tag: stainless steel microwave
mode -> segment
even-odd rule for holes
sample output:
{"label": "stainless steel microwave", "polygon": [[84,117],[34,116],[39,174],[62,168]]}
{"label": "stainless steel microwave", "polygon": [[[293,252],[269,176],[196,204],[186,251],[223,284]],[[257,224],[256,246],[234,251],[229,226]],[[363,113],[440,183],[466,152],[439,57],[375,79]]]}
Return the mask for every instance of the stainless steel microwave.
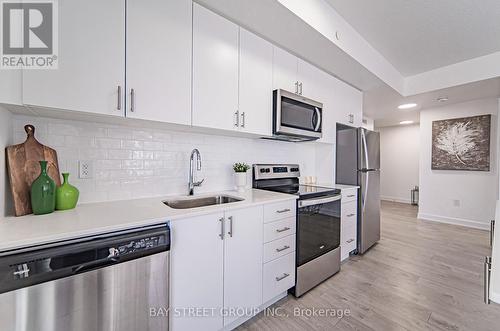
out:
{"label": "stainless steel microwave", "polygon": [[307,141],[320,139],[322,136],[322,118],[323,104],[296,94],[280,89],[273,91],[273,134],[275,139],[291,141]]}

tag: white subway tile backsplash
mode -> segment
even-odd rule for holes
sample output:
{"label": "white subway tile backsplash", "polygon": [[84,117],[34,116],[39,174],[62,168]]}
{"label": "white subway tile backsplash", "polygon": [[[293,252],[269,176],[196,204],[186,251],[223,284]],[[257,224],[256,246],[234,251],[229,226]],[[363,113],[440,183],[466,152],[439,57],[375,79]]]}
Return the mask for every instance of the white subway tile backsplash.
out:
{"label": "white subway tile backsplash", "polygon": [[131,150],[111,149],[109,150],[108,151],[108,158],[111,159],[123,159],[121,160],[128,159],[132,159],[132,155],[133,155]]}
{"label": "white subway tile backsplash", "polygon": [[132,133],[132,138],[136,140],[152,140],[153,138],[153,134],[151,131],[145,130],[133,130]]}
{"label": "white subway tile backsplash", "polygon": [[152,151],[133,151],[132,159],[136,159],[153,160],[154,158],[154,152]]}
{"label": "white subway tile backsplash", "polygon": [[121,146],[121,140],[117,139],[103,138],[98,138],[95,140],[95,144],[97,148],[101,148],[106,149],[106,148],[119,149]]}
{"label": "white subway tile backsplash", "polygon": [[143,148],[143,141],[135,140],[122,140],[121,142],[121,146],[123,149],[138,150],[142,150]]}
{"label": "white subway tile backsplash", "polygon": [[107,131],[107,136],[111,138],[131,139],[132,137],[132,130],[127,128],[108,128]]}
{"label": "white subway tile backsplash", "polygon": [[142,160],[126,160],[122,161],[122,168],[125,169],[143,169],[144,167],[144,161]]}
{"label": "white subway tile backsplash", "polygon": [[151,151],[161,151],[163,148],[163,143],[161,142],[152,141],[150,142],[146,141],[143,146],[144,150]]}
{"label": "white subway tile backsplash", "polygon": [[[303,175],[315,175],[315,144],[297,144],[254,139],[240,138],[133,127],[19,115],[14,115],[14,143],[21,143],[27,138],[23,126],[30,123],[36,126],[36,136],[39,141],[57,150],[61,172],[70,172],[70,182],[77,186],[81,192],[80,199],[81,203],[178,194],[186,194],[189,166],[189,156],[193,148],[199,148],[202,158],[202,171],[195,175],[198,180],[205,178],[205,183],[195,191],[200,193],[234,189],[232,166],[233,162],[260,163],[300,163]],[[92,160],[94,167],[94,176],[90,179],[78,179],[78,160]],[[251,186],[251,173],[247,184]]]}

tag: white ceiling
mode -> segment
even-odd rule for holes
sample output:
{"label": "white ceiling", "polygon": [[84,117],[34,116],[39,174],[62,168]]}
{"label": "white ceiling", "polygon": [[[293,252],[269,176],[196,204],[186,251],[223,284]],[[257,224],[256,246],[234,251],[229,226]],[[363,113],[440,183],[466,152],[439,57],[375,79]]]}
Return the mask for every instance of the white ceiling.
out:
{"label": "white ceiling", "polygon": [[[398,93],[386,85],[377,88],[364,93],[364,104],[363,109],[364,115],[375,120],[375,125],[378,127],[398,125],[400,121],[407,120],[419,121],[419,116],[420,110],[485,98],[500,97],[500,77],[453,87],[407,97],[403,97]],[[404,103],[418,103],[417,107],[411,110],[398,110],[397,106]],[[449,100],[445,102],[440,102],[436,99],[440,97],[447,97]]]}
{"label": "white ceiling", "polygon": [[500,0],[325,0],[404,76],[410,76],[477,57],[500,51]]}

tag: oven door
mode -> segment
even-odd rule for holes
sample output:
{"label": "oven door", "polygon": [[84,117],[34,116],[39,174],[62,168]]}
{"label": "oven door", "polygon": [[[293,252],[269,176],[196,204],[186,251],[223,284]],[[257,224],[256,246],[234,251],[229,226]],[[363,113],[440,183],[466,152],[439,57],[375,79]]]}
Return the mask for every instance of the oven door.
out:
{"label": "oven door", "polygon": [[297,230],[297,266],[302,265],[340,246],[341,210],[340,195],[326,197],[298,200],[298,207]]}
{"label": "oven door", "polygon": [[275,90],[273,93],[273,115],[274,125],[273,127],[275,135],[287,135],[305,137],[312,139],[318,139],[322,137],[322,104],[313,100],[282,90]]}

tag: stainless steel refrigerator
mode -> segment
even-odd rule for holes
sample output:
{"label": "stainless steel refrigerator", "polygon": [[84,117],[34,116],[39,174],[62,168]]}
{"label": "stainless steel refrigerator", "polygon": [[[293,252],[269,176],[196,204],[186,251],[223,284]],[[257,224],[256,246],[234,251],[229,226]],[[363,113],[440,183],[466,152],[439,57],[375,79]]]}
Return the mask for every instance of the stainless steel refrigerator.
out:
{"label": "stainless steel refrigerator", "polygon": [[367,130],[363,128],[355,128],[337,124],[336,157],[336,183],[340,184],[355,185],[360,186],[358,197],[358,253],[363,254],[380,239],[380,133]]}

